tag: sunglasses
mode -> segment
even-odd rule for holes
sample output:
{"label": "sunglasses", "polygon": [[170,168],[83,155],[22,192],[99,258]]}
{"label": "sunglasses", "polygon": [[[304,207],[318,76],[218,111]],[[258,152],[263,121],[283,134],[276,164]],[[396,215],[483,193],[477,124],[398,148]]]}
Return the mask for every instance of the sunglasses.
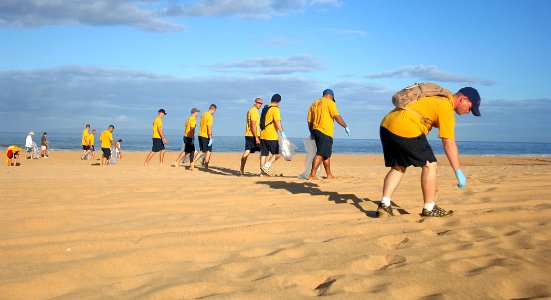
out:
{"label": "sunglasses", "polygon": [[262,105],[264,103],[260,102],[256,102],[254,103]]}

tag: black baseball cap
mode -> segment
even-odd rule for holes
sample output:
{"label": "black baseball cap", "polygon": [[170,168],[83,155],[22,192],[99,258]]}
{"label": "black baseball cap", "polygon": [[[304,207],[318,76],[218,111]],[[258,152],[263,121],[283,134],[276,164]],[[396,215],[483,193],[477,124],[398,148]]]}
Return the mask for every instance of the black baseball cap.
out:
{"label": "black baseball cap", "polygon": [[469,100],[472,104],[471,112],[476,116],[481,116],[479,108],[481,100],[480,96],[478,92],[475,88],[469,87],[465,87],[461,89],[458,91],[469,99]]}
{"label": "black baseball cap", "polygon": [[157,112],[165,114],[166,115],[167,114],[165,110],[163,109],[159,109],[159,111]]}

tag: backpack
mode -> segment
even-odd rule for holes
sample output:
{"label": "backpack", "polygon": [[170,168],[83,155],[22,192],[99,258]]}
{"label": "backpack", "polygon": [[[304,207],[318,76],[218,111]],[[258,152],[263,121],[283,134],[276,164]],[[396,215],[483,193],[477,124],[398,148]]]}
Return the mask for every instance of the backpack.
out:
{"label": "backpack", "polygon": [[274,106],[265,105],[262,110],[260,118],[260,129],[263,130],[269,125],[272,123],[273,123],[273,121],[268,124],[265,124],[266,118],[267,113],[269,109],[273,107]]}
{"label": "backpack", "polygon": [[419,116],[423,122],[429,125],[433,123],[430,119],[424,117],[417,112],[405,106],[411,103],[415,102],[424,97],[435,96],[444,97],[448,97],[453,94],[447,89],[443,88],[436,84],[428,82],[424,83],[416,83],[401,90],[395,93],[392,97],[392,103],[398,108],[402,109],[407,110]]}

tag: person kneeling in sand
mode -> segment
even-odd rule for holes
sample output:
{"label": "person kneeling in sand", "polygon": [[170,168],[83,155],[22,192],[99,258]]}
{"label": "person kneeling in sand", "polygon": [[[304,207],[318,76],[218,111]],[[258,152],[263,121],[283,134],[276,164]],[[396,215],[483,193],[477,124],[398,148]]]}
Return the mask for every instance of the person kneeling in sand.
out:
{"label": "person kneeling in sand", "polygon": [[422,167],[421,182],[424,204],[421,215],[425,217],[442,217],[451,215],[453,211],[447,211],[436,205],[436,183],[437,161],[426,136],[433,127],[439,128],[439,136],[442,140],[443,147],[451,166],[455,172],[459,188],[464,188],[467,180],[461,169],[458,150],[455,138],[455,121],[454,112],[460,116],[471,112],[476,116],[480,116],[479,106],[481,100],[478,91],[470,86],[460,89],[457,93],[444,96],[425,96],[407,105],[405,109],[397,108],[393,110],[385,116],[380,125],[380,137],[383,148],[385,165],[391,168],[384,180],[382,200],[377,209],[377,216],[382,217],[394,216],[391,204],[391,198],[408,166]]}
{"label": "person kneeling in sand", "polygon": [[7,148],[6,153],[6,164],[8,167],[11,166],[15,166],[17,165],[17,161],[19,156],[22,151],[22,149],[15,145],[11,145]]}

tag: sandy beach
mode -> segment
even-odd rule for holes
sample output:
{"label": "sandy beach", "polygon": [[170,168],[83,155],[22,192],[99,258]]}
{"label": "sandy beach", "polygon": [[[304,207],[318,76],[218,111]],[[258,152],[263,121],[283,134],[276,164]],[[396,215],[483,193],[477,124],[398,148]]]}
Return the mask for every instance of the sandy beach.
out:
{"label": "sandy beach", "polygon": [[[97,161],[80,161],[78,152],[53,152],[49,159],[31,160],[21,159],[19,168],[0,167],[0,299],[187,299],[191,298],[276,299],[297,299],[323,295],[341,299],[411,299],[427,297],[437,299],[528,298],[551,297],[551,157],[462,157],[463,169],[469,181],[464,191],[457,188],[455,177],[445,157],[439,157],[439,206],[456,211],[453,216],[445,218],[421,218],[419,214],[422,206],[418,169],[410,168],[393,199],[403,215],[379,220],[375,214],[386,169],[381,155],[336,155],[331,159],[336,180],[311,182],[296,178],[303,170],[303,155],[297,155],[291,163],[280,159],[272,168],[282,177],[238,176],[240,154],[213,154],[209,171],[169,167],[178,153],[167,153],[165,166],[160,167],[156,156],[149,167],[142,166],[146,153],[124,153],[124,159],[114,166],[100,167]],[[257,172],[258,156],[252,155],[247,166],[247,172]]]}

